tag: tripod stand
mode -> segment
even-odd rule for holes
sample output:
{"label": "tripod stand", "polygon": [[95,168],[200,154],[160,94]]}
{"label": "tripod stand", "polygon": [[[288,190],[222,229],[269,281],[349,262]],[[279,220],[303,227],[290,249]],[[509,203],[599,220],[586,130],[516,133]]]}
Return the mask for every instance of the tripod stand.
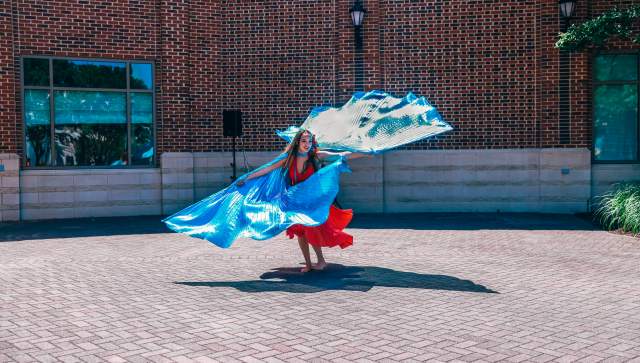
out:
{"label": "tripod stand", "polygon": [[240,110],[223,110],[223,136],[228,137],[232,137],[232,163],[229,165],[232,166],[233,172],[231,178],[232,182],[236,180],[236,137],[242,136],[242,114]]}

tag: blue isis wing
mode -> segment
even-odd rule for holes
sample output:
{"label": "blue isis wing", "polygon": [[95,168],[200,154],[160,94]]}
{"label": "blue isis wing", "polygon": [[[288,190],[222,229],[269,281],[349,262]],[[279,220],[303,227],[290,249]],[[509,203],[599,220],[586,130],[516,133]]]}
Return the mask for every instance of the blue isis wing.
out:
{"label": "blue isis wing", "polygon": [[[246,181],[242,187],[236,183],[174,214],[163,220],[169,228],[175,231],[206,240],[222,248],[230,247],[237,237],[246,237],[258,240],[265,240],[275,236],[293,224],[318,225],[326,221],[331,203],[337,195],[339,188],[339,173],[349,170],[340,160],[320,170],[304,182],[289,187],[283,169],[278,168],[263,176]],[[263,169],[281,160],[286,155],[282,154],[271,162],[257,169]],[[246,174],[238,179],[246,179]]]}

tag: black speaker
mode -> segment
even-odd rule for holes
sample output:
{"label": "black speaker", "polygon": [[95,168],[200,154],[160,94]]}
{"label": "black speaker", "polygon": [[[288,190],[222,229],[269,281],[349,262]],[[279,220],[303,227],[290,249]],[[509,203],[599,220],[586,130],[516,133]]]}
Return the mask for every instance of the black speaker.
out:
{"label": "black speaker", "polygon": [[240,110],[223,110],[223,137],[238,137],[242,136],[242,114]]}

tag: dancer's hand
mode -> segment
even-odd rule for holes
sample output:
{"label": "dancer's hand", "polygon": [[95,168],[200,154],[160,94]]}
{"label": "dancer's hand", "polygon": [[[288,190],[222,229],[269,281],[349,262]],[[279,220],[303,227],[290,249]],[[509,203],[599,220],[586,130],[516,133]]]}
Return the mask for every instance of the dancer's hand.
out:
{"label": "dancer's hand", "polygon": [[245,180],[243,179],[240,180],[235,184],[239,187],[243,186],[245,184]]}

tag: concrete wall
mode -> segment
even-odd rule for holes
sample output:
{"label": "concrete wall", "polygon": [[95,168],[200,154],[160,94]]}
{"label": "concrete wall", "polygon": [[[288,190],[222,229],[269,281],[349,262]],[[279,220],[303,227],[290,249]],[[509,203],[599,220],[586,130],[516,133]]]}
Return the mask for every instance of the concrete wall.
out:
{"label": "concrete wall", "polygon": [[171,214],[194,202],[194,162],[193,153],[181,152],[174,153],[166,153],[162,154],[161,159],[162,209],[162,214],[167,215]]}
{"label": "concrete wall", "polygon": [[592,168],[591,191],[592,197],[600,196],[613,189],[614,185],[621,182],[640,182],[640,164],[593,164]]}
{"label": "concrete wall", "polygon": [[0,222],[7,221],[14,221],[19,220],[19,158],[17,154],[0,154]]}
{"label": "concrete wall", "polygon": [[[349,161],[352,173],[343,174],[338,200],[343,206],[359,212],[419,212],[462,211],[545,212],[568,213],[588,211],[591,197],[607,190],[613,183],[626,180],[640,181],[640,165],[592,165],[588,149],[504,149],[500,150],[445,150],[395,151],[374,157]],[[35,219],[170,214],[225,187],[231,181],[231,153],[164,153],[161,159],[162,169],[139,169],[23,170],[19,176],[17,155],[0,153],[0,163],[5,167],[0,173],[0,220]],[[251,170],[275,157],[278,152],[237,153],[238,175],[244,174],[245,159]]]}
{"label": "concrete wall", "polygon": [[[194,172],[195,192],[196,200],[201,199],[229,185],[233,173],[231,165],[232,157],[232,153],[228,152],[209,153],[207,152],[194,153]],[[239,176],[247,172],[247,169],[252,170],[270,161],[279,154],[276,152],[246,152],[248,153],[236,152],[236,158],[237,168],[236,175]],[[246,157],[246,168],[245,165],[245,155]]]}
{"label": "concrete wall", "polygon": [[74,170],[24,170],[21,174],[20,183],[22,220],[115,216],[138,215],[159,215],[161,211],[161,186],[160,171],[156,169],[78,169]]}
{"label": "concrete wall", "polygon": [[500,150],[459,150],[405,151],[391,152],[384,155],[383,170],[385,212],[463,211],[496,212],[551,212],[562,213],[583,212],[587,210],[590,196],[590,152],[586,149],[504,149]]}
{"label": "concrete wall", "polygon": [[355,159],[348,162],[352,172],[343,174],[341,181],[341,186],[338,200],[343,208],[351,208],[358,212],[380,213],[385,211],[384,202],[384,194],[386,190],[386,183],[384,179],[383,167],[386,159],[386,155],[380,155],[368,158]]}

